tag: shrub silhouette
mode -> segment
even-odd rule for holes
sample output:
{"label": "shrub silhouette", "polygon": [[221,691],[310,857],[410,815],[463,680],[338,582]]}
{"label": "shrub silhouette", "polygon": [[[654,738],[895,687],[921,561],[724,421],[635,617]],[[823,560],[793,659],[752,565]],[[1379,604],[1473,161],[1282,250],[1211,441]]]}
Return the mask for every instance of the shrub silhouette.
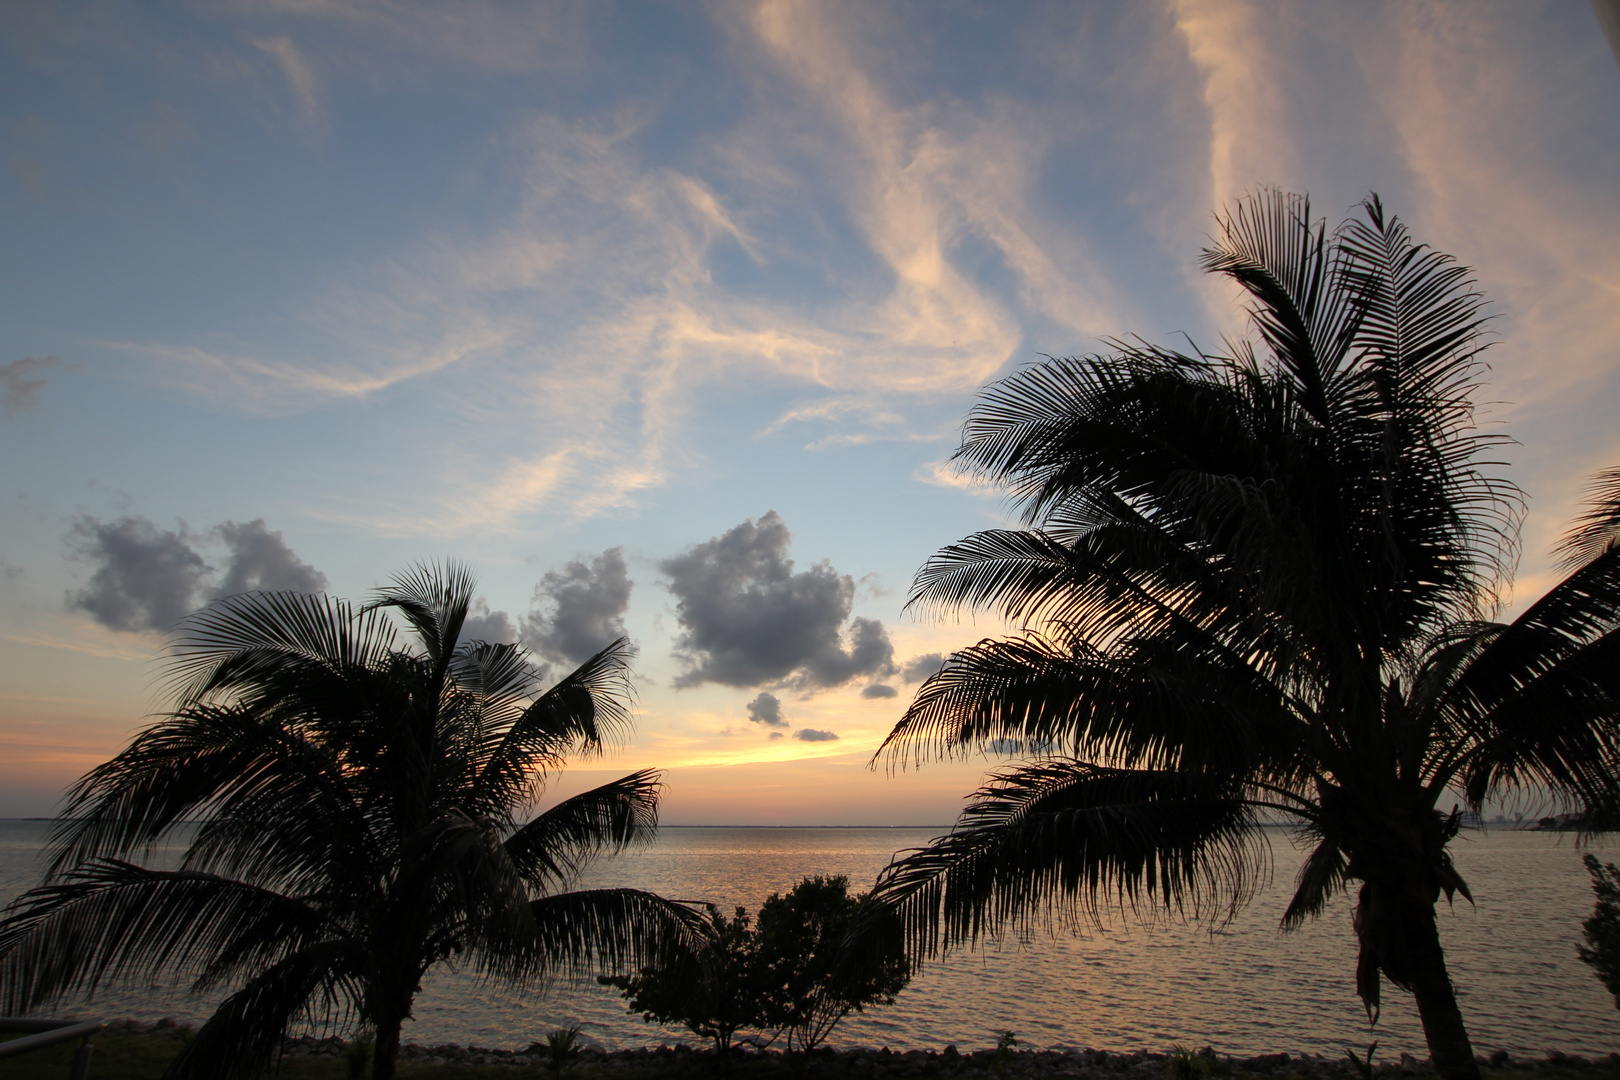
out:
{"label": "shrub silhouette", "polygon": [[1613,863],[1601,864],[1591,853],[1583,854],[1583,862],[1591,877],[1596,900],[1593,912],[1582,924],[1585,944],[1577,947],[1579,957],[1593,968],[1595,973],[1615,999],[1616,1007],[1620,1010],[1620,870]]}

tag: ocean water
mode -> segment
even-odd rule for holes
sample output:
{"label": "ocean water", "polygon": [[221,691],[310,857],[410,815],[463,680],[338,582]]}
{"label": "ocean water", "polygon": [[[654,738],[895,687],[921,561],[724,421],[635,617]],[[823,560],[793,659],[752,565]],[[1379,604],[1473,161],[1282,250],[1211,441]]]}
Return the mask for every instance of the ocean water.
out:
{"label": "ocean water", "polygon": [[[1270,883],[1238,917],[1222,927],[1166,921],[1150,928],[1115,919],[1106,930],[1077,933],[1043,930],[952,954],[926,967],[894,1003],[845,1020],[832,1041],[836,1045],[974,1049],[992,1045],[1000,1031],[1015,1031],[1021,1047],[1163,1050],[1176,1042],[1239,1055],[1307,1051],[1335,1056],[1378,1039],[1380,1058],[1406,1051],[1427,1056],[1410,997],[1386,985],[1382,1018],[1372,1027],[1354,994],[1350,898],[1340,898],[1323,919],[1287,935],[1276,926],[1301,857],[1284,832],[1271,830],[1274,870]],[[1452,850],[1478,902],[1441,910],[1441,935],[1476,1050],[1537,1057],[1553,1051],[1598,1056],[1620,1049],[1620,1011],[1576,952],[1581,922],[1592,909],[1592,893],[1572,837],[1494,829],[1463,834]],[[895,851],[922,844],[938,829],[665,828],[655,844],[602,862],[582,885],[642,887],[675,898],[757,909],[761,900],[811,874],[845,874],[858,890],[869,884]],[[426,979],[405,1039],[519,1048],[559,1027],[578,1023],[594,1041],[611,1048],[676,1041],[683,1033],[654,1027],[627,1013],[616,993],[590,982],[557,984],[520,995],[454,971],[439,970]],[[202,1018],[209,1008],[171,985],[123,987],[58,1012],[85,1015]],[[36,883],[44,822],[0,821],[0,900]]]}

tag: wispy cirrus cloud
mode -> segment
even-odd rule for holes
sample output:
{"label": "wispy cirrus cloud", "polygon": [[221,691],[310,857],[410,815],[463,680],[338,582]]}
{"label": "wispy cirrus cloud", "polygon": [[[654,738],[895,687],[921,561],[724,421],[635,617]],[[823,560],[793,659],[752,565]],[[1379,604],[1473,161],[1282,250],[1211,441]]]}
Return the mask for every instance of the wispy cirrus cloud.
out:
{"label": "wispy cirrus cloud", "polygon": [[[1484,19],[1472,4],[1438,3],[1419,11],[1397,9],[1398,48],[1385,53],[1364,42],[1356,54],[1394,123],[1405,158],[1416,176],[1411,213],[1436,244],[1474,265],[1485,294],[1494,300],[1501,342],[1492,348],[1492,395],[1512,405],[1492,412],[1511,419],[1535,476],[1529,482],[1551,498],[1531,503],[1533,542],[1548,542],[1574,508],[1585,475],[1620,459],[1620,436],[1607,420],[1620,387],[1620,250],[1611,240],[1620,233],[1620,208],[1612,185],[1620,153],[1592,145],[1579,169],[1568,168],[1569,146],[1581,147],[1594,131],[1612,130],[1615,101],[1599,102],[1578,91],[1591,69],[1613,63],[1594,34],[1584,55],[1560,58],[1557,65],[1538,62],[1552,45],[1545,21],[1515,20],[1512,5],[1495,5],[1502,18]],[[1590,10],[1565,13],[1594,22]]]}
{"label": "wispy cirrus cloud", "polygon": [[[802,433],[809,448],[949,437],[939,418],[1026,350],[1093,347],[1098,338],[1136,330],[1158,337],[1117,270],[1119,237],[1054,200],[1047,158],[1057,144],[1073,155],[1095,131],[1106,154],[1122,137],[1061,101],[1004,93],[915,93],[889,62],[897,15],[853,5],[767,0],[711,11],[738,99],[722,118],[697,120],[679,152],[669,153],[662,102],[628,96],[581,115],[517,114],[466,168],[465,185],[492,213],[405,243],[386,259],[331,270],[290,313],[297,341],[148,342],[127,346],[161,377],[230,408],[279,413],[400,393],[432,399],[431,419],[413,436],[433,462],[407,504],[344,499],[312,511],[375,531],[436,534],[524,528],[544,506],[578,517],[624,509],[696,462],[692,433],[716,386],[768,396],[766,434]],[[1542,90],[1510,42],[1534,39],[1535,18],[1499,4],[1485,20],[1456,5],[1374,9],[1176,0],[1166,14],[1100,29],[1123,35],[1195,103],[1177,115],[1176,147],[1110,197],[1165,239],[1204,310],[1157,318],[1160,326],[1241,330],[1230,290],[1194,271],[1196,237],[1213,211],[1261,183],[1312,191],[1331,221],[1376,186],[1423,236],[1475,263],[1490,293],[1513,297],[1516,336],[1537,338],[1556,365],[1497,350],[1498,391],[1521,405],[1606,396],[1604,343],[1615,339],[1616,254],[1602,245],[1615,211],[1601,180],[1572,187],[1553,150],[1531,154],[1558,90]],[[335,117],[343,108],[333,62],[339,42],[367,42],[359,66],[409,52],[487,71],[532,72],[557,50],[589,54],[594,23],[577,12],[532,19],[477,5],[462,28],[427,6],[263,3],[244,7],[290,88]],[[1600,439],[1581,456],[1600,465],[1613,445]]]}
{"label": "wispy cirrus cloud", "polygon": [[[784,410],[772,428],[804,425],[816,447],[941,437],[938,423],[914,421],[917,405],[972,392],[1018,353],[1024,309],[1089,336],[1118,331],[1128,310],[1078,235],[1037,212],[1033,188],[1045,142],[1034,135],[1043,121],[1002,104],[892,105],[880,80],[881,64],[850,44],[860,29],[807,5],[766,3],[716,14],[772,87],[730,126],[710,133],[710,164],[675,166],[648,161],[643,145],[650,114],[636,106],[584,120],[532,115],[508,130],[480,182],[510,190],[510,205],[488,229],[428,237],[384,262],[328,282],[298,316],[311,344],[296,351],[152,343],[126,346],[172,367],[176,379],[233,408],[280,412],[427,385],[459,428],[506,435],[497,453],[447,440],[445,473],[457,482],[430,487],[429,503],[403,513],[346,503],[316,513],[392,532],[510,528],[541,506],[567,505],[577,516],[625,506],[687,463],[689,423],[707,390],[723,381],[813,396]],[[804,290],[802,197],[812,190],[820,220],[841,223],[842,260]],[[1012,288],[987,285],[965,267],[988,251],[1011,273]],[[807,170],[799,112],[818,113],[814,168]]]}
{"label": "wispy cirrus cloud", "polygon": [[948,488],[987,498],[1000,498],[1007,494],[1003,487],[961,469],[950,460],[934,461],[915,474],[915,479],[931,485]]}
{"label": "wispy cirrus cloud", "polygon": [[593,13],[589,4],[514,5],[468,0],[451,8],[427,0],[235,0],[225,6],[238,15],[255,21],[342,31],[349,66],[358,66],[371,78],[405,81],[423,77],[423,58],[485,72],[523,74],[545,66],[574,70],[590,62],[588,52],[583,46]]}
{"label": "wispy cirrus cloud", "polygon": [[1258,182],[1297,190],[1303,179],[1298,154],[1297,126],[1283,84],[1287,69],[1281,50],[1268,47],[1280,36],[1278,23],[1288,23],[1290,12],[1262,8],[1249,0],[1174,0],[1175,29],[1186,38],[1188,54],[1203,76],[1203,96],[1209,118],[1207,157],[1209,207],[1223,208]]}
{"label": "wispy cirrus cloud", "polygon": [[[1620,206],[1613,197],[1617,154],[1592,133],[1614,131],[1613,104],[1581,91],[1597,76],[1612,82],[1612,60],[1594,32],[1583,54],[1570,55],[1567,21],[1595,23],[1589,9],[1538,9],[1486,0],[1351,8],[1176,0],[1176,25],[1202,78],[1211,207],[1219,207],[1258,185],[1276,185],[1316,194],[1315,211],[1333,223],[1374,188],[1419,238],[1471,265],[1496,317],[1480,417],[1518,439],[1513,476],[1533,494],[1525,529],[1524,598],[1549,581],[1546,553],[1575,507],[1582,478],[1620,458],[1620,440],[1606,416],[1620,389],[1614,342],[1620,339],[1620,251],[1609,239],[1620,232]],[[1207,283],[1200,288],[1213,324],[1240,331],[1231,291]]]}
{"label": "wispy cirrus cloud", "polygon": [[316,130],[324,130],[327,126],[327,116],[320,100],[320,84],[313,67],[288,34],[273,37],[251,39],[253,44],[273,59],[283,75],[304,122]]}

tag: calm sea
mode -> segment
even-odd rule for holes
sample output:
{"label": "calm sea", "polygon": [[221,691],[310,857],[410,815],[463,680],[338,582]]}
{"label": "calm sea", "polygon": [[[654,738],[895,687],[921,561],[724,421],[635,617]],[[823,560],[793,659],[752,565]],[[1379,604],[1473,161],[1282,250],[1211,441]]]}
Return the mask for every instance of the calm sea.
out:
{"label": "calm sea", "polygon": [[[1350,900],[1344,897],[1323,919],[1294,934],[1280,934],[1276,925],[1300,857],[1283,832],[1272,833],[1275,868],[1272,884],[1234,921],[1218,930],[1178,924],[1076,935],[1044,933],[952,955],[924,970],[894,1004],[845,1021],[834,1043],[901,1048],[984,1047],[1010,1029],[1023,1047],[1163,1050],[1176,1042],[1236,1054],[1308,1051],[1333,1055],[1378,1039],[1380,1057],[1407,1051],[1426,1056],[1411,999],[1387,987],[1384,1015],[1372,1029],[1354,995]],[[1540,1056],[1553,1051],[1596,1056],[1620,1049],[1620,1012],[1574,950],[1593,897],[1575,847],[1560,835],[1496,830],[1466,834],[1453,845],[1458,864],[1479,902],[1441,911],[1442,937],[1477,1051]],[[869,884],[894,851],[921,844],[937,829],[665,828],[656,844],[603,863],[585,884],[636,886],[676,898],[750,907],[810,874],[846,874],[859,889]],[[520,1047],[556,1028],[576,1023],[602,1045],[617,1048],[680,1038],[628,1015],[615,994],[593,984],[559,984],[529,996],[512,994],[457,973],[430,974],[405,1035],[409,1041]],[[107,1016],[199,1018],[209,1010],[169,986],[127,987],[71,1012]],[[0,821],[0,898],[8,898],[34,882],[44,822]]]}

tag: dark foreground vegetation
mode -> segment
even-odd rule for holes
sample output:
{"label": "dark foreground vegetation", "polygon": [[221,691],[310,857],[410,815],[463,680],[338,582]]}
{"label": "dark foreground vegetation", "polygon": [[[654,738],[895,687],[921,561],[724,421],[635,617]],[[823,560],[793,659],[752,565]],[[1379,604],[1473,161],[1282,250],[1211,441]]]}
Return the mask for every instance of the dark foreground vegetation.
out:
{"label": "dark foreground vegetation", "polygon": [[[941,1051],[870,1049],[818,1050],[811,1053],[808,1074],[821,1080],[877,1080],[881,1078],[947,1077],[965,1080],[1041,1077],[1194,1080],[1263,1077],[1273,1080],[1312,1080],[1366,1075],[1348,1059],[1279,1053],[1245,1058],[1221,1055],[1207,1049],[1197,1052],[1007,1051],[989,1047],[949,1047]],[[400,1047],[398,1075],[426,1080],[480,1077],[486,1080],[519,1080],[566,1077],[570,1080],[640,1080],[723,1076],[729,1080],[789,1080],[800,1075],[787,1055],[774,1051],[735,1051],[720,1068],[715,1053],[678,1045],[607,1053],[590,1047],[559,1072],[550,1065],[545,1044],[537,1043],[521,1051],[450,1045]],[[115,1027],[96,1037],[95,1080],[156,1080],[190,1040],[191,1032],[180,1027],[149,1030]],[[1501,1053],[1479,1061],[1483,1075],[1491,1080],[1610,1080],[1620,1073],[1620,1055],[1595,1060],[1559,1054],[1540,1059],[1515,1060]],[[338,1038],[289,1040],[277,1070],[265,1073],[288,1080],[347,1080],[350,1044]],[[61,1080],[71,1059],[73,1047],[61,1047],[0,1064],[2,1080]],[[1374,1064],[1373,1073],[1392,1080],[1411,1075],[1434,1075],[1428,1063],[1408,1057]]]}
{"label": "dark foreground vegetation", "polygon": [[[846,1012],[890,1000],[919,963],[1033,919],[1094,920],[1157,913],[1220,920],[1248,902],[1270,869],[1268,825],[1283,821],[1310,850],[1280,921],[1292,930],[1354,890],[1355,989],[1375,1021],[1385,983],[1414,997],[1432,1057],[1445,1080],[1482,1076],[1444,959],[1435,906],[1472,895],[1449,852],[1465,820],[1499,799],[1541,799],[1583,831],[1620,821],[1620,469],[1602,473],[1560,550],[1567,575],[1509,623],[1496,619],[1519,550],[1523,493],[1501,473],[1507,438],[1475,422],[1489,315],[1464,266],[1415,240],[1375,197],[1332,233],[1299,197],[1263,191],[1221,218],[1202,265],[1243,292],[1253,334],[1210,353],[1119,340],[1106,355],[1047,360],[990,386],[968,420],[956,462],[1013,497],[1025,528],[983,531],[939,551],[918,574],[910,604],[946,615],[989,609],[1023,632],[958,650],[924,684],[873,760],[894,767],[985,752],[1024,759],[988,776],[950,833],[892,863],[861,902],[838,880],[810,879],[748,921],[630,889],[575,890],[586,864],[653,835],[660,783],[639,771],[535,814],[548,777],[629,732],[628,641],[613,642],[554,684],[520,645],[463,640],[474,582],[459,566],[416,567],[362,606],[289,592],[219,598],[176,628],[169,669],[173,708],[75,786],[49,841],[47,878],[0,916],[0,1012],[28,1014],[160,971],[182,976],[215,1010],[195,1036],[108,1034],[96,1075],[248,1080],[279,1060],[287,1076],[456,1075],[480,1058],[555,1075],[1120,1075],[1353,1075],[1380,1071],[1364,1059],[1015,1053],[1010,1037],[988,1055],[818,1051]],[[607,974],[635,1011],[710,1039],[718,1052],[646,1051],[591,1057],[564,1031],[520,1055],[401,1047],[400,1032],[425,973],[444,963],[523,989],[558,975]],[[141,865],[155,846],[200,821],[178,870]],[[1601,918],[1587,925],[1588,957],[1603,972],[1613,940]],[[285,1035],[310,1027],[372,1040],[293,1047]],[[1564,1060],[1536,1064],[1534,1074],[1618,1069]],[[1620,873],[1595,881],[1614,923]],[[726,1055],[739,1033],[773,1046]]]}
{"label": "dark foreground vegetation", "polygon": [[[220,1003],[166,1073],[175,1080],[249,1076],[274,1056],[286,1033],[311,1025],[373,1035],[372,1078],[393,1077],[400,1031],[425,973],[447,960],[511,986],[533,985],[552,974],[613,970],[703,934],[699,912],[640,890],[572,887],[592,859],[650,839],[657,821],[658,775],[645,769],[534,812],[545,783],[573,759],[598,753],[627,734],[630,723],[627,640],[614,641],[543,691],[544,671],[521,646],[463,639],[475,579],[458,565],[407,570],[362,607],[325,596],[263,592],[218,599],[176,629],[169,671],[176,705],[114,758],[77,782],[50,836],[46,884],[15,900],[0,923],[0,1014],[26,1015],[120,979],[166,970],[190,979],[193,993]],[[177,871],[134,863],[195,819],[200,821]]]}
{"label": "dark foreground vegetation", "polygon": [[730,920],[712,906],[707,913],[713,931],[700,948],[674,952],[630,976],[603,976],[598,981],[619,989],[631,1009],[652,1022],[682,1025],[698,1037],[711,1041],[718,1056],[725,1057],[739,1041],[757,1046],[778,1045],[788,1053],[814,1050],[830,1037],[843,1017],[873,1004],[890,1004],[911,978],[896,926],[885,929],[870,915],[860,927],[864,896],[848,896],[846,877],[808,877],[785,896],[774,894],[761,907],[756,926],[741,906]]}
{"label": "dark foreground vegetation", "polygon": [[1011,749],[1026,760],[991,773],[948,834],[890,866],[871,894],[902,916],[917,958],[972,942],[1013,922],[1056,914],[1080,923],[1156,910],[1219,919],[1246,903],[1269,869],[1268,822],[1287,821],[1307,854],[1280,922],[1286,931],[1322,915],[1337,893],[1356,896],[1354,988],[1375,1020],[1385,983],[1414,998],[1432,1057],[1446,1080],[1478,1080],[1479,1068],[1443,953],[1436,904],[1474,898],[1449,853],[1465,818],[1497,799],[1541,798],[1592,826],[1620,812],[1620,472],[1604,473],[1560,549],[1568,575],[1509,622],[1496,617],[1518,553],[1522,493],[1503,473],[1504,436],[1478,424],[1489,313],[1465,266],[1421,243],[1374,197],[1331,232],[1301,197],[1262,191],[1221,218],[1202,266],[1242,290],[1252,334],[1213,353],[1118,340],[1109,354],[1046,360],[990,386],[968,419],[955,459],[965,473],[1009,493],[1025,527],[983,531],[942,549],[918,573],[910,604],[950,616],[987,609],[1023,631],[955,652],[924,685],[875,758],[891,767]]}

